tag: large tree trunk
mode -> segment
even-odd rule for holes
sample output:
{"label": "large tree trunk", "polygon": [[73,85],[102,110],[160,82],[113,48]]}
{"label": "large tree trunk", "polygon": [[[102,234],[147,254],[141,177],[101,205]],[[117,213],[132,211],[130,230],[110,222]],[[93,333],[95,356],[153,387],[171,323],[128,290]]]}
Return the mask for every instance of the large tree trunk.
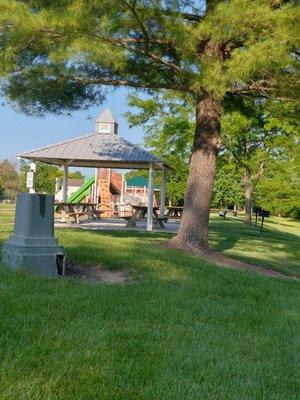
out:
{"label": "large tree trunk", "polygon": [[208,241],[208,229],[210,208],[213,191],[215,173],[216,173],[217,156],[221,145],[220,134],[221,100],[211,93],[207,92],[202,92],[197,101],[196,108],[196,124],[192,154],[184,206],[182,219],[178,233],[172,240],[173,244],[179,243],[184,247],[207,252],[209,248]]}
{"label": "large tree trunk", "polygon": [[245,171],[243,177],[244,190],[245,198],[245,216],[244,223],[250,225],[252,224],[252,197],[253,189],[251,185],[250,175],[249,171]]}

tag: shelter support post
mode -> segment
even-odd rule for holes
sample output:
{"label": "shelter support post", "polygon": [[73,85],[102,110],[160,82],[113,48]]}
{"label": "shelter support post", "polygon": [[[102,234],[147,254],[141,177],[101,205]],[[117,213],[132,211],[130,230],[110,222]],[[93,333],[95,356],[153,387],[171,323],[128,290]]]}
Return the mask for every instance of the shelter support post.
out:
{"label": "shelter support post", "polygon": [[94,175],[94,179],[95,179],[93,187],[93,201],[95,204],[98,203],[98,170],[99,169],[95,168]]}
{"label": "shelter support post", "polygon": [[147,231],[152,231],[153,229],[153,163],[150,163],[149,166],[148,186],[148,196],[147,215]]}
{"label": "shelter support post", "polygon": [[122,173],[121,178],[121,193],[120,200],[120,204],[123,205],[124,201],[124,173]]}
{"label": "shelter support post", "polygon": [[161,173],[161,182],[160,201],[160,217],[164,217],[165,211],[166,192],[166,171],[164,167],[163,166]]}
{"label": "shelter support post", "polygon": [[68,198],[68,164],[66,163],[64,163],[63,170],[64,170],[63,183],[63,202],[66,203]]}

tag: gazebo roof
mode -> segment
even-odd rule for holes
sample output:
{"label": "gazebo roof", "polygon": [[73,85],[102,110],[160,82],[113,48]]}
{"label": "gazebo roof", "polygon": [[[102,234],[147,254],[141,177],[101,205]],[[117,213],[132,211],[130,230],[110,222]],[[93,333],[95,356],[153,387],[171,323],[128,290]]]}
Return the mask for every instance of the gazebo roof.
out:
{"label": "gazebo roof", "polygon": [[[83,167],[99,167],[133,169],[147,169],[152,162],[155,169],[161,169],[168,166],[161,159],[137,146],[120,137],[115,133],[105,133],[97,132],[89,135],[76,138],[31,151],[22,153],[17,156],[23,158],[55,165],[62,165],[66,163],[70,166]],[[112,117],[110,110],[105,110],[102,117]],[[100,122],[111,122],[102,118]]]}
{"label": "gazebo roof", "polygon": [[95,120],[95,122],[115,123],[117,124],[117,120],[116,119],[109,108],[105,108]]}

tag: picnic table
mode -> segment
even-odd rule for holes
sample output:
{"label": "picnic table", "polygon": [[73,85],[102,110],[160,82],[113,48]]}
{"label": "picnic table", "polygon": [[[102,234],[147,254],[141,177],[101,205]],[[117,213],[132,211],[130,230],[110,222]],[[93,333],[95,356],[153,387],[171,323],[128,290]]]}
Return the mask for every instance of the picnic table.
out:
{"label": "picnic table", "polygon": [[168,211],[166,215],[166,217],[167,219],[172,218],[180,219],[182,217],[183,207],[177,206],[168,206],[166,207]]}
{"label": "picnic table", "polygon": [[[126,227],[132,227],[136,226],[136,222],[145,221],[146,221],[147,217],[147,213],[148,209],[147,206],[140,206],[132,205],[133,213],[131,216],[126,216],[121,218],[128,220],[127,221]],[[163,222],[165,219],[165,217],[160,218],[157,212],[159,208],[160,207],[153,207],[153,224],[158,228],[165,228],[165,226]]]}
{"label": "picnic table", "polygon": [[104,212],[98,209],[97,210],[98,204],[96,203],[76,203],[78,204],[74,204],[75,208],[75,210],[77,210],[81,212],[83,212],[91,217],[91,218],[96,219],[100,219],[100,215]]}
{"label": "picnic table", "polygon": [[69,203],[62,203],[64,202],[55,204],[55,208],[56,212],[57,213],[68,220],[68,222],[71,222],[71,218],[73,218],[79,225],[80,221],[79,217],[85,215],[94,219],[100,219],[100,214],[103,212],[97,209],[97,204],[91,203],[75,203],[77,204]]}

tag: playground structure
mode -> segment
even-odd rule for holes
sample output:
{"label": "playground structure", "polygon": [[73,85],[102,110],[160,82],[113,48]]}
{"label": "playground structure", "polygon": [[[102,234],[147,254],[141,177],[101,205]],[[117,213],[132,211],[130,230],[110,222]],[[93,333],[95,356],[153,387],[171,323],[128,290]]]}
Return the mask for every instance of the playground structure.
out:
{"label": "playground structure", "polygon": [[[126,180],[122,174],[112,169],[103,168],[95,169],[95,176],[90,178],[85,179],[83,184],[67,198],[67,202],[71,204],[88,203],[98,204],[102,212],[102,216],[107,218],[119,216],[123,217],[132,212],[131,205],[141,205],[146,206],[148,201],[148,180],[140,175],[133,178]],[[153,206],[157,206],[159,201],[158,195],[160,191],[160,187],[154,186]],[[62,201],[61,195],[62,189],[60,189],[56,198],[58,202]],[[75,179],[75,184],[79,181]]]}

